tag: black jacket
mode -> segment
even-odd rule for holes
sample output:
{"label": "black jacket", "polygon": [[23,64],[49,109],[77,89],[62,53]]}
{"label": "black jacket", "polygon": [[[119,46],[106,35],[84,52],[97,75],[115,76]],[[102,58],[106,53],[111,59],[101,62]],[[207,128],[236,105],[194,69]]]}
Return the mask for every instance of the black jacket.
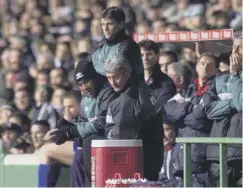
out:
{"label": "black jacket", "polygon": [[[142,128],[143,123],[151,120],[151,118],[155,116],[161,112],[161,108],[156,101],[155,97],[152,94],[152,90],[148,88],[145,84],[139,81],[134,79],[130,79],[125,87],[121,92],[117,93],[119,96],[114,100],[110,103],[106,119],[106,134],[109,139],[134,139],[139,137],[139,133],[141,126]],[[150,133],[154,132],[152,128],[150,128]]]}
{"label": "black jacket", "polygon": [[134,79],[130,79],[127,85],[123,91],[119,93],[119,97],[112,101],[109,106],[107,115],[106,124],[106,135],[108,139],[133,139],[140,138],[143,140],[144,176],[149,180],[154,181],[158,179],[159,172],[162,164],[163,157],[161,156],[163,147],[163,142],[161,110],[161,106],[157,102],[155,98],[152,93],[152,90],[142,81],[140,82]]}
{"label": "black jacket", "polygon": [[171,78],[167,75],[161,72],[159,64],[156,64],[153,68],[152,72],[152,76],[146,81],[146,85],[152,89],[153,90],[153,94],[157,100],[159,104],[160,104],[162,108],[166,102],[176,94],[176,88]]}

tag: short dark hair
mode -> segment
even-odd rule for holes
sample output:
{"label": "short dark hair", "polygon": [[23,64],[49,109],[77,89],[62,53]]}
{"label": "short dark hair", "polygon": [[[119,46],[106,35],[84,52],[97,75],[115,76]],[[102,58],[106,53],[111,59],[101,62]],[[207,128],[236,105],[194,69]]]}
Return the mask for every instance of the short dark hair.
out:
{"label": "short dark hair", "polygon": [[117,23],[124,22],[125,22],[125,14],[123,10],[121,8],[117,7],[112,7],[105,9],[102,13],[101,17],[104,18],[111,19],[117,22]]}
{"label": "short dark hair", "polygon": [[151,50],[155,52],[153,53],[159,54],[159,50],[160,52],[159,47],[154,41],[150,40],[141,40],[143,41],[139,42],[139,45],[140,49],[143,48],[147,51]]}
{"label": "short dark hair", "polygon": [[77,91],[73,90],[69,92],[64,95],[63,98],[63,99],[67,98],[65,99],[74,99],[79,103],[80,103],[81,99],[80,91]]}
{"label": "short dark hair", "polygon": [[33,121],[32,126],[35,125],[33,124],[41,126],[47,129],[48,130],[50,130],[50,125],[47,121],[43,120],[38,120],[34,122]]}
{"label": "short dark hair", "polygon": [[19,126],[26,126],[26,129],[27,127],[29,132],[29,126],[30,128],[31,121],[27,115],[20,112],[18,112],[14,113],[11,117],[11,118],[15,118],[19,120],[21,125]]}
{"label": "short dark hair", "polygon": [[219,63],[222,62],[227,65],[230,65],[230,59],[231,53],[230,52],[226,52],[221,54],[220,54],[219,58],[218,56]]}
{"label": "short dark hair", "polygon": [[161,56],[170,56],[171,57],[173,62],[177,62],[178,60],[178,56],[175,52],[171,51],[163,51],[165,52],[161,52],[160,55]]}
{"label": "short dark hair", "polygon": [[207,57],[213,59],[213,60],[215,63],[216,68],[219,68],[219,58],[214,55],[211,53],[206,52],[206,53],[201,54],[197,61],[197,64],[199,62],[202,57]]}

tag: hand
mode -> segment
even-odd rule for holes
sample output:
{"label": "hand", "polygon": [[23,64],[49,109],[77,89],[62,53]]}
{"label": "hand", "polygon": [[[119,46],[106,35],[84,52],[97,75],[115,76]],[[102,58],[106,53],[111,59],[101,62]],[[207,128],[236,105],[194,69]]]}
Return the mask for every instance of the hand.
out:
{"label": "hand", "polygon": [[64,129],[61,129],[53,131],[50,133],[51,138],[50,136],[50,140],[58,145],[60,145],[64,143],[69,139],[69,135],[68,131],[67,131]]}
{"label": "hand", "polygon": [[240,72],[242,71],[242,61],[241,57],[237,54],[236,53],[232,53],[232,55],[230,57],[230,74],[235,75]]}
{"label": "hand", "polygon": [[195,52],[197,56],[198,59],[201,55],[203,53],[206,51],[205,48],[204,43],[202,42],[195,42]]}
{"label": "hand", "polygon": [[55,131],[59,129],[54,129],[49,131],[48,131],[44,137],[45,142],[46,141],[50,141],[50,140],[52,136],[50,134]]}

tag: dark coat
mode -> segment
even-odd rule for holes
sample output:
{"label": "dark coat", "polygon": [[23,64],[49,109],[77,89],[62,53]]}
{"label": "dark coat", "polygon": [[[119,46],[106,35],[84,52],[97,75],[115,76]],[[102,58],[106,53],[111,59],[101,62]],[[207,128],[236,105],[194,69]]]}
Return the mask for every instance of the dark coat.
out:
{"label": "dark coat", "polygon": [[[198,89],[193,95],[189,101],[183,103],[179,103],[174,100],[173,99],[166,104],[164,109],[167,116],[176,126],[179,131],[179,137],[208,137],[211,131],[212,121],[208,119],[205,113],[204,109],[203,100],[202,98],[203,94],[208,88],[212,82],[213,78],[209,80],[203,87],[199,89],[197,84],[193,85]],[[192,144],[191,147],[192,173],[202,173],[206,171],[208,166],[206,159],[206,144]],[[175,148],[175,152],[174,152],[178,169],[179,171],[183,171],[184,167],[183,160],[183,144],[177,144]]]}

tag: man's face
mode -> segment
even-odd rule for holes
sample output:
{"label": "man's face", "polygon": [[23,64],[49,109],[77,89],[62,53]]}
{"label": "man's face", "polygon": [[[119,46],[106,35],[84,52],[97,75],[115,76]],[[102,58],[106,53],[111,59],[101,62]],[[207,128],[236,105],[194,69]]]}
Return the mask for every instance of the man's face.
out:
{"label": "man's face", "polygon": [[58,44],[57,47],[56,51],[56,55],[59,59],[63,60],[61,59],[65,59],[68,53],[68,47],[64,44]]}
{"label": "man's face", "polygon": [[16,132],[12,130],[7,130],[2,133],[2,137],[3,143],[8,144],[9,144],[13,141],[17,139],[18,135],[17,132]]}
{"label": "man's face", "polygon": [[118,23],[112,19],[104,18],[102,18],[101,21],[102,30],[104,35],[106,39],[110,39],[114,37],[118,32],[119,31],[122,29],[124,23],[122,22],[123,23]]}
{"label": "man's face", "polygon": [[37,60],[37,66],[39,70],[44,69],[51,69],[53,66],[52,62],[50,62],[48,61],[48,57],[44,56],[39,56]]}
{"label": "man's face", "polygon": [[14,92],[16,92],[22,89],[24,89],[28,87],[28,86],[27,82],[23,81],[17,81],[19,82],[15,82],[14,85]]}
{"label": "man's face", "polygon": [[70,115],[72,118],[73,119],[77,118],[80,113],[80,104],[76,101],[78,100],[68,98],[64,98],[63,101],[64,113],[66,113],[70,114]]}
{"label": "man's face", "polygon": [[15,93],[15,99],[14,97],[16,107],[20,110],[24,110],[29,106],[30,102],[29,96],[27,92],[25,91],[19,91]]}
{"label": "man's face", "polygon": [[94,97],[95,93],[95,89],[94,82],[91,80],[83,80],[79,82],[78,85],[79,88],[83,96],[84,95],[90,97]]}
{"label": "man's face", "polygon": [[169,56],[160,56],[159,60],[159,64],[161,68],[161,72],[165,73],[166,75],[168,71],[168,66],[173,63],[172,58]]}
{"label": "man's face", "polygon": [[171,66],[168,67],[168,72],[167,74],[173,81],[176,87],[176,89],[182,89],[183,87],[184,81],[183,77],[178,76],[175,71],[171,68]]}
{"label": "man's face", "polygon": [[233,46],[232,53],[234,53],[241,57],[242,59],[242,40],[238,38],[237,38],[233,40]]}
{"label": "man's face", "polygon": [[50,84],[53,86],[57,86],[62,84],[63,80],[63,74],[61,70],[52,70],[50,74]]}
{"label": "man's face", "polygon": [[47,85],[49,81],[48,80],[48,76],[44,74],[39,74],[41,73],[37,74],[36,83],[37,86],[40,86]]}
{"label": "man's face", "polygon": [[163,124],[164,130],[164,146],[172,146],[174,144],[175,140],[175,132],[171,125],[165,124]]}
{"label": "man's face", "polygon": [[47,130],[43,127],[39,125],[33,124],[31,127],[31,137],[33,144],[35,148],[35,149],[39,149],[40,147],[44,145],[45,141],[44,142],[44,137],[47,132]]}
{"label": "man's face", "polygon": [[125,70],[119,70],[121,71],[117,71],[113,73],[106,73],[106,76],[110,84],[116,93],[117,92],[118,92],[122,90],[125,86],[127,82],[130,77],[130,73],[128,72],[123,71]]}
{"label": "man's face", "polygon": [[152,50],[146,50],[143,48],[141,48],[141,53],[143,64],[144,69],[149,69],[151,68],[157,63],[159,58],[159,54],[154,54],[156,53]]}
{"label": "man's face", "polygon": [[188,48],[184,48],[183,51],[184,60],[187,61],[191,62],[195,62],[196,64],[196,60],[197,58],[196,53],[192,50]]}
{"label": "man's face", "polygon": [[214,60],[212,58],[205,56],[203,56],[199,61],[196,66],[196,70],[199,78],[206,79],[206,78],[210,78],[212,76],[216,75],[216,68]]}
{"label": "man's face", "polygon": [[9,61],[10,63],[10,67],[12,71],[18,71],[20,69],[21,61],[21,56],[20,52],[16,50],[11,50],[13,51],[10,51]]}
{"label": "man's face", "polygon": [[40,88],[36,90],[34,95],[35,101],[37,104],[40,104],[44,102],[47,96],[47,93],[45,89],[41,88]]}

